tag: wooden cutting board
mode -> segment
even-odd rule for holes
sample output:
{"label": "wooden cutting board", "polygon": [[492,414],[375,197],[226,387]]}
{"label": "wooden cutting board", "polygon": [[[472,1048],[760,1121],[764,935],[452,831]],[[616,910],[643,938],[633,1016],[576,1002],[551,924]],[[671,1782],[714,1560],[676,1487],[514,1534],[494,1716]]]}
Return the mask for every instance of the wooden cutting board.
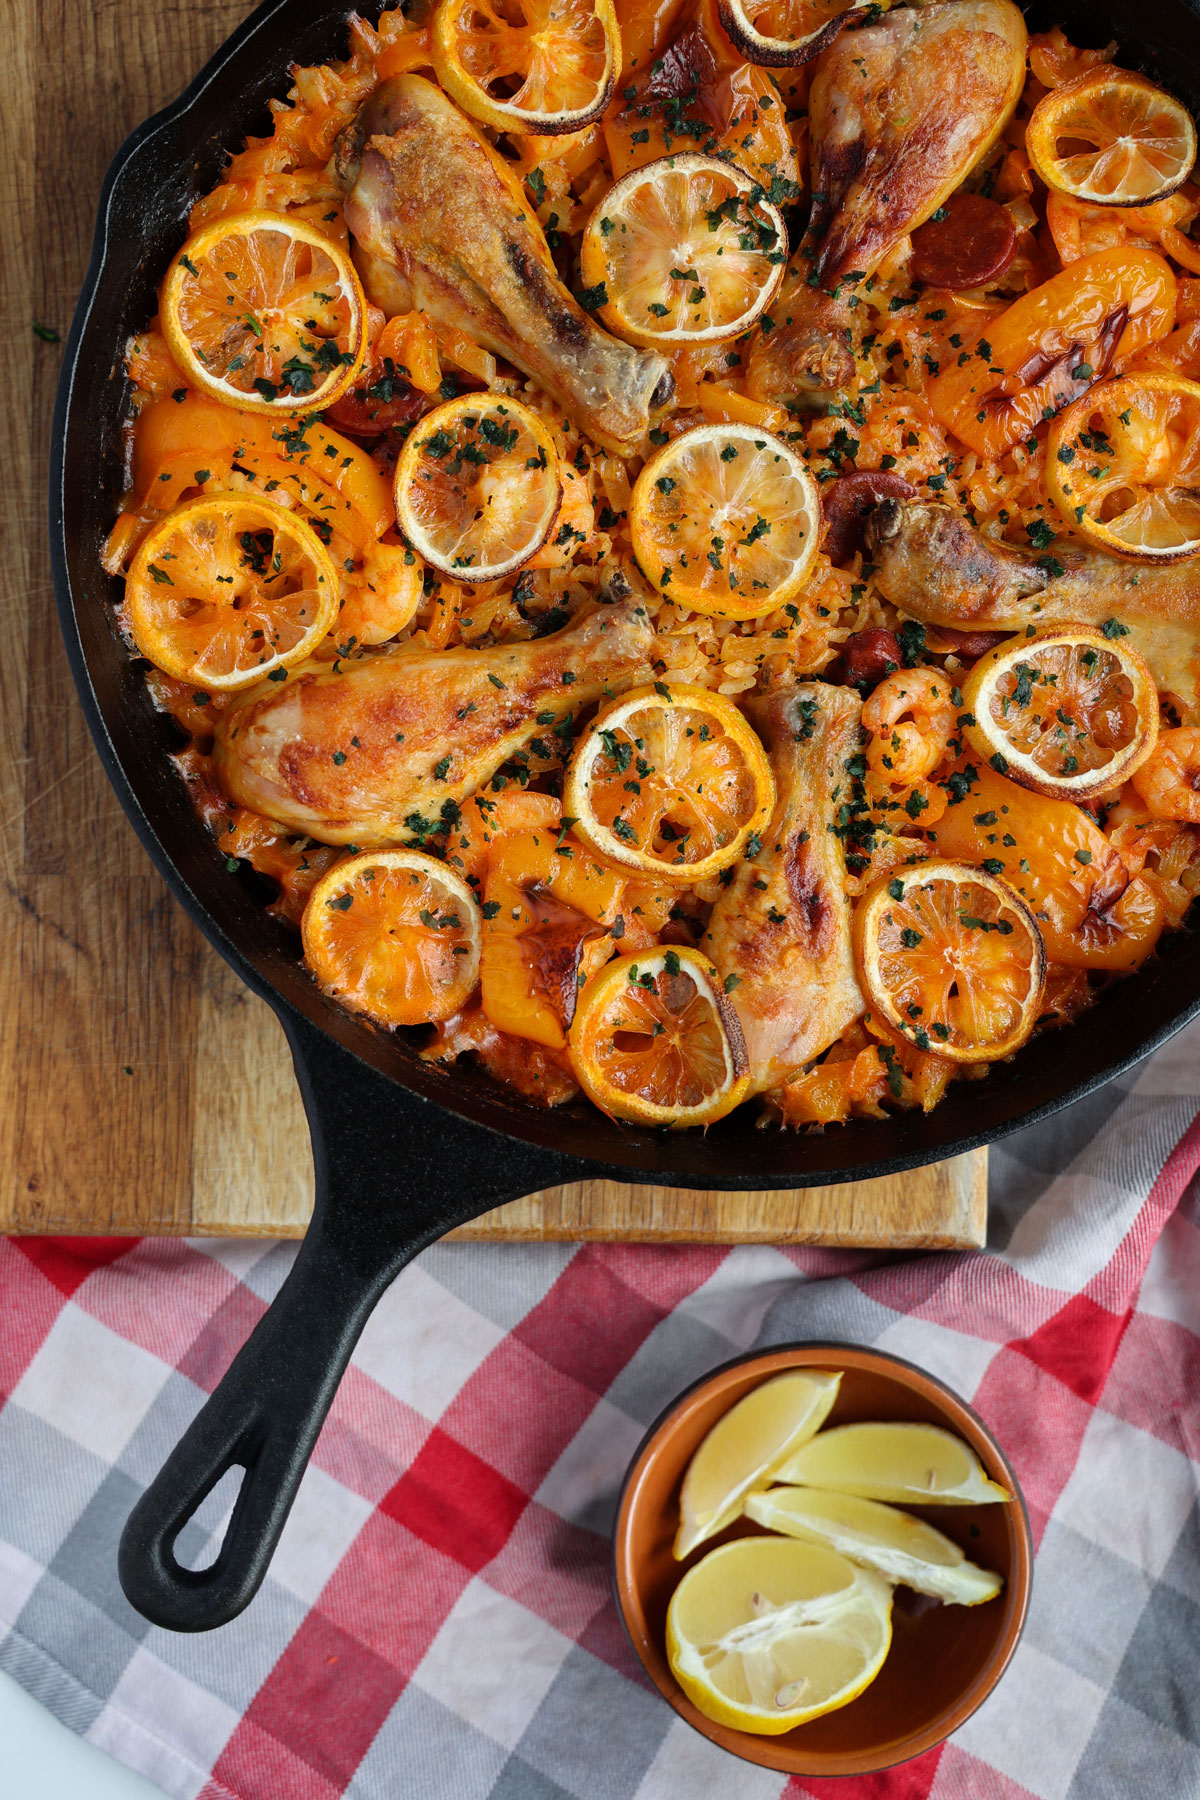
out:
{"label": "wooden cutting board", "polygon": [[[0,271],[7,350],[0,402],[6,416],[0,555],[4,623],[0,672],[0,1232],[300,1234],[311,1206],[311,1169],[304,1123],[283,1037],[268,1009],[242,987],[175,905],[135,839],[93,753],[58,636],[47,558],[45,500],[50,421],[61,348],[33,333],[34,321],[65,335],[84,270],[102,174],[126,133],[180,90],[248,9],[237,0],[207,0],[164,9],[160,0],[125,0],[121,8],[68,7],[64,0],[23,0],[8,12],[6,104],[0,109],[0,162],[5,239]],[[584,1183],[515,1202],[468,1227],[462,1236],[840,1243],[897,1247],[979,1245],[985,1232],[986,1157],[981,1153],[890,1180],[795,1193],[720,1194]]]}

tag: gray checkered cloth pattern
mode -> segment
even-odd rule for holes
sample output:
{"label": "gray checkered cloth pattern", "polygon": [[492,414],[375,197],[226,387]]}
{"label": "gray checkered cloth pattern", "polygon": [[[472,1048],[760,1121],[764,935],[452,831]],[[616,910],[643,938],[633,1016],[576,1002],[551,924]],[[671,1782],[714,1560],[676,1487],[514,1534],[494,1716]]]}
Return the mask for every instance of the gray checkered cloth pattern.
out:
{"label": "gray checkered cloth pattern", "polygon": [[[183,1800],[748,1800],[1194,1800],[1200,1792],[1200,1198],[1196,1067],[1200,1027],[1192,1027],[1133,1075],[992,1153],[992,1239],[987,1253],[903,1258],[852,1252],[437,1244],[402,1276],[364,1335],[260,1597],[240,1620],[207,1637],[172,1636],[133,1614],[116,1585],[115,1546],[128,1510],[283,1279],[293,1248],[255,1242],[151,1242],[76,1268],[69,1245],[0,1243],[5,1325],[0,1362],[0,1665],[72,1728]],[[609,1594],[607,1535],[620,1478],[648,1422],[682,1386],[752,1345],[827,1337],[878,1346],[922,1364],[970,1399],[1007,1445],[1039,1539],[1033,1604],[1024,1640],[1000,1688],[946,1746],[891,1774],[842,1782],[792,1780],[732,1759],[686,1726],[645,1683],[620,1632]],[[219,1491],[187,1528],[182,1549],[195,1562],[217,1544],[225,1517]]]}

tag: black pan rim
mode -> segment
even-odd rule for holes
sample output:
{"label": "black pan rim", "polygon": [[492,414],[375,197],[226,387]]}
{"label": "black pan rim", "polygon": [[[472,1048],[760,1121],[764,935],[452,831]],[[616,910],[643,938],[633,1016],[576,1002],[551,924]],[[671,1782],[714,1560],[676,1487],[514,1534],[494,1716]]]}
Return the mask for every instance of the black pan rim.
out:
{"label": "black pan rim", "polygon": [[[297,1056],[306,1024],[367,1069],[378,1069],[398,1088],[442,1109],[451,1130],[454,1119],[473,1120],[512,1140],[579,1157],[570,1145],[571,1124],[580,1122],[580,1112],[503,1103],[498,1082],[494,1106],[449,1082],[409,1080],[409,1070],[363,1053],[369,1041],[345,1014],[322,1020],[319,1007],[299,1009],[222,926],[177,865],[143,806],[115,744],[95,688],[78,625],[68,560],[66,474],[68,428],[78,383],[80,347],[111,251],[111,215],[126,172],[147,143],[184,119],[255,36],[295,6],[296,0],[266,0],[233,31],[177,99],[138,126],[118,149],[103,182],[89,264],[67,339],[53,417],[50,469],[50,561],[60,623],[77,692],[103,767],[136,834],[170,891],[211,946],[276,1013]],[[743,1140],[757,1151],[752,1169],[704,1168],[704,1141],[684,1152],[685,1138],[612,1126],[601,1154],[578,1160],[579,1172],[627,1180],[640,1176],[667,1187],[744,1189],[803,1188],[893,1175],[978,1149],[1046,1120],[1133,1069],[1200,1014],[1199,991],[1162,1022],[1088,1074],[1044,1099],[976,1129],[971,1127],[909,1147],[876,1148],[872,1140],[902,1135],[907,1114],[891,1114],[883,1121],[852,1121],[821,1136],[760,1132]],[[807,1169],[781,1168],[769,1152],[779,1141],[804,1148]],[[328,16],[330,31],[343,31],[350,10],[339,7]],[[1177,9],[1196,15],[1196,0],[1176,0]],[[671,1159],[671,1144],[692,1167],[680,1168]],[[867,1154],[853,1160],[860,1144]]]}

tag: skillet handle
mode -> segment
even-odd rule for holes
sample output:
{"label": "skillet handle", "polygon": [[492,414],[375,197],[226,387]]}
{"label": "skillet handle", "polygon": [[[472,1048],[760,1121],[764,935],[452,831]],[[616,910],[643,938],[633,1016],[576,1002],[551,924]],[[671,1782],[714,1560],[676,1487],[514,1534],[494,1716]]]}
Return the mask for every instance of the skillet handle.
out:
{"label": "skillet handle", "polygon": [[[235,1618],[253,1598],[267,1570],[316,1439],[361,1331],[381,1294],[408,1260],[456,1224],[539,1188],[578,1178],[587,1167],[559,1154],[518,1143],[443,1113],[358,1061],[306,1021],[284,1018],[313,1136],[316,1200],[312,1225],[279,1294],[134,1509],[122,1535],[118,1557],[120,1582],[130,1603],[153,1624],[179,1631],[210,1630]],[[204,1570],[189,1570],[178,1561],[173,1547],[182,1528],[223,1475],[239,1465],[246,1472],[216,1561]]]}

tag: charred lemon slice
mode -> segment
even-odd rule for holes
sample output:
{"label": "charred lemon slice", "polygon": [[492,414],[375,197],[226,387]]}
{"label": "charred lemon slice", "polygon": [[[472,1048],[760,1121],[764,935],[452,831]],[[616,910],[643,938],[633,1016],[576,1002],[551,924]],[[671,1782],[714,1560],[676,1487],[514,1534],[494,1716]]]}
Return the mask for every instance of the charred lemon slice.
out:
{"label": "charred lemon slice", "polygon": [[1173,561],[1200,552],[1200,384],[1177,374],[1147,371],[1121,377],[1095,386],[1054,421],[1047,441],[1047,467],[1054,500],[1080,536],[1108,552],[1145,561]]}
{"label": "charred lemon slice", "polygon": [[516,400],[486,395],[464,395],[428,413],[407,439],[396,469],[394,494],[398,525],[409,544],[431,565],[458,580],[475,583],[500,578],[517,570],[543,546],[558,511],[562,493],[558,454],[551,432],[534,411]]}
{"label": "charred lemon slice", "polygon": [[595,122],[608,105],[621,59],[621,39],[613,0],[441,0],[434,17],[431,46],[434,66],[443,88],[468,114],[499,131],[549,136],[578,131]]}
{"label": "charred lemon slice", "polygon": [[716,967],[697,951],[683,946],[653,949],[615,959],[583,987],[569,1039],[572,1067],[585,1092],[607,1114],[636,1123],[677,1128],[710,1124],[732,1110],[745,1095],[748,1079],[745,1045],[738,1020],[725,996]]}
{"label": "charred lemon slice", "polygon": [[828,45],[849,17],[869,6],[871,0],[853,0],[848,6],[844,0],[718,0],[719,15],[723,28],[749,63],[775,67],[797,66],[811,61]]}
{"label": "charred lemon slice", "polygon": [[239,409],[266,412],[316,412],[330,405],[353,385],[365,359],[367,308],[359,278],[345,249],[313,226],[291,215],[249,211],[222,216],[191,237],[169,266],[160,297],[161,322],[171,353],[188,378],[202,391]]}
{"label": "charred lemon slice", "polygon": [[1139,207],[1164,198],[1180,186],[1191,172],[1197,153],[1196,130],[1188,110],[1178,101],[1144,76],[1104,64],[1051,90],[1036,104],[1026,127],[1026,149],[1037,173],[1049,188],[1091,203]]}
{"label": "charred lemon slice", "polygon": [[390,849],[356,855],[336,863],[312,890],[302,921],[304,959],[325,991],[350,1010],[363,1013],[385,1027],[410,1026],[446,1019],[463,1005],[479,980],[481,923],[479,908],[465,879],[436,859],[412,849]]}
{"label": "charred lemon slice", "polygon": [[677,605],[706,614],[742,619],[758,617],[785,604],[799,591],[816,557],[821,531],[821,510],[815,482],[800,454],[763,428],[735,423],[703,426],[685,432],[661,448],[640,472],[632,494],[630,522],[635,557],[647,578]]}
{"label": "charred lemon slice", "polygon": [[339,580],[332,560],[313,528],[289,509],[255,497],[225,493],[187,502],[173,509],[141,542],[130,567],[124,594],[124,614],[139,651],[159,668],[180,679],[225,692],[245,687],[268,675],[280,676],[310,653],[331,628],[338,614]]}
{"label": "charred lemon slice", "polygon": [[598,204],[587,223],[581,247],[581,280],[590,288],[603,282],[608,298],[599,315],[611,331],[633,343],[646,346],[699,344],[734,337],[750,329],[779,287],[787,250],[786,230],[780,212],[763,197],[762,187],[739,169],[714,158],[689,152],[665,157],[629,172]]}
{"label": "charred lemon slice", "polygon": [[716,1548],[683,1577],[668,1607],[666,1640],[669,1665],[685,1693],[702,1714],[719,1723],[759,1735],[778,1735],[848,1704],[864,1691],[881,1669],[891,1643],[892,1586],[879,1575],[822,1546],[773,1537],[749,1537]]}
{"label": "charred lemon slice", "polygon": [[763,744],[731,701],[702,687],[659,683],[632,690],[602,710],[573,753],[564,790],[564,807],[589,845],[606,860],[690,886],[728,866],[741,855],[751,834],[765,825],[775,803],[775,784]]}
{"label": "charred lemon slice", "polygon": [[1122,641],[1083,627],[1070,627],[1031,639],[1018,635],[995,647],[975,664],[962,690],[968,720],[963,729],[972,748],[1011,778],[1036,791],[1079,801],[1118,788],[1151,755],[1158,736],[1158,696],[1153,676],[1141,656]]}
{"label": "charred lemon slice", "polygon": [[1039,1013],[1045,975],[1045,952],[1031,910],[1005,882],[977,868],[945,861],[930,861],[883,878],[857,904],[854,919],[855,953],[865,994],[884,1026],[921,1048],[956,1062],[973,1063],[1007,1057],[1029,1038]]}

